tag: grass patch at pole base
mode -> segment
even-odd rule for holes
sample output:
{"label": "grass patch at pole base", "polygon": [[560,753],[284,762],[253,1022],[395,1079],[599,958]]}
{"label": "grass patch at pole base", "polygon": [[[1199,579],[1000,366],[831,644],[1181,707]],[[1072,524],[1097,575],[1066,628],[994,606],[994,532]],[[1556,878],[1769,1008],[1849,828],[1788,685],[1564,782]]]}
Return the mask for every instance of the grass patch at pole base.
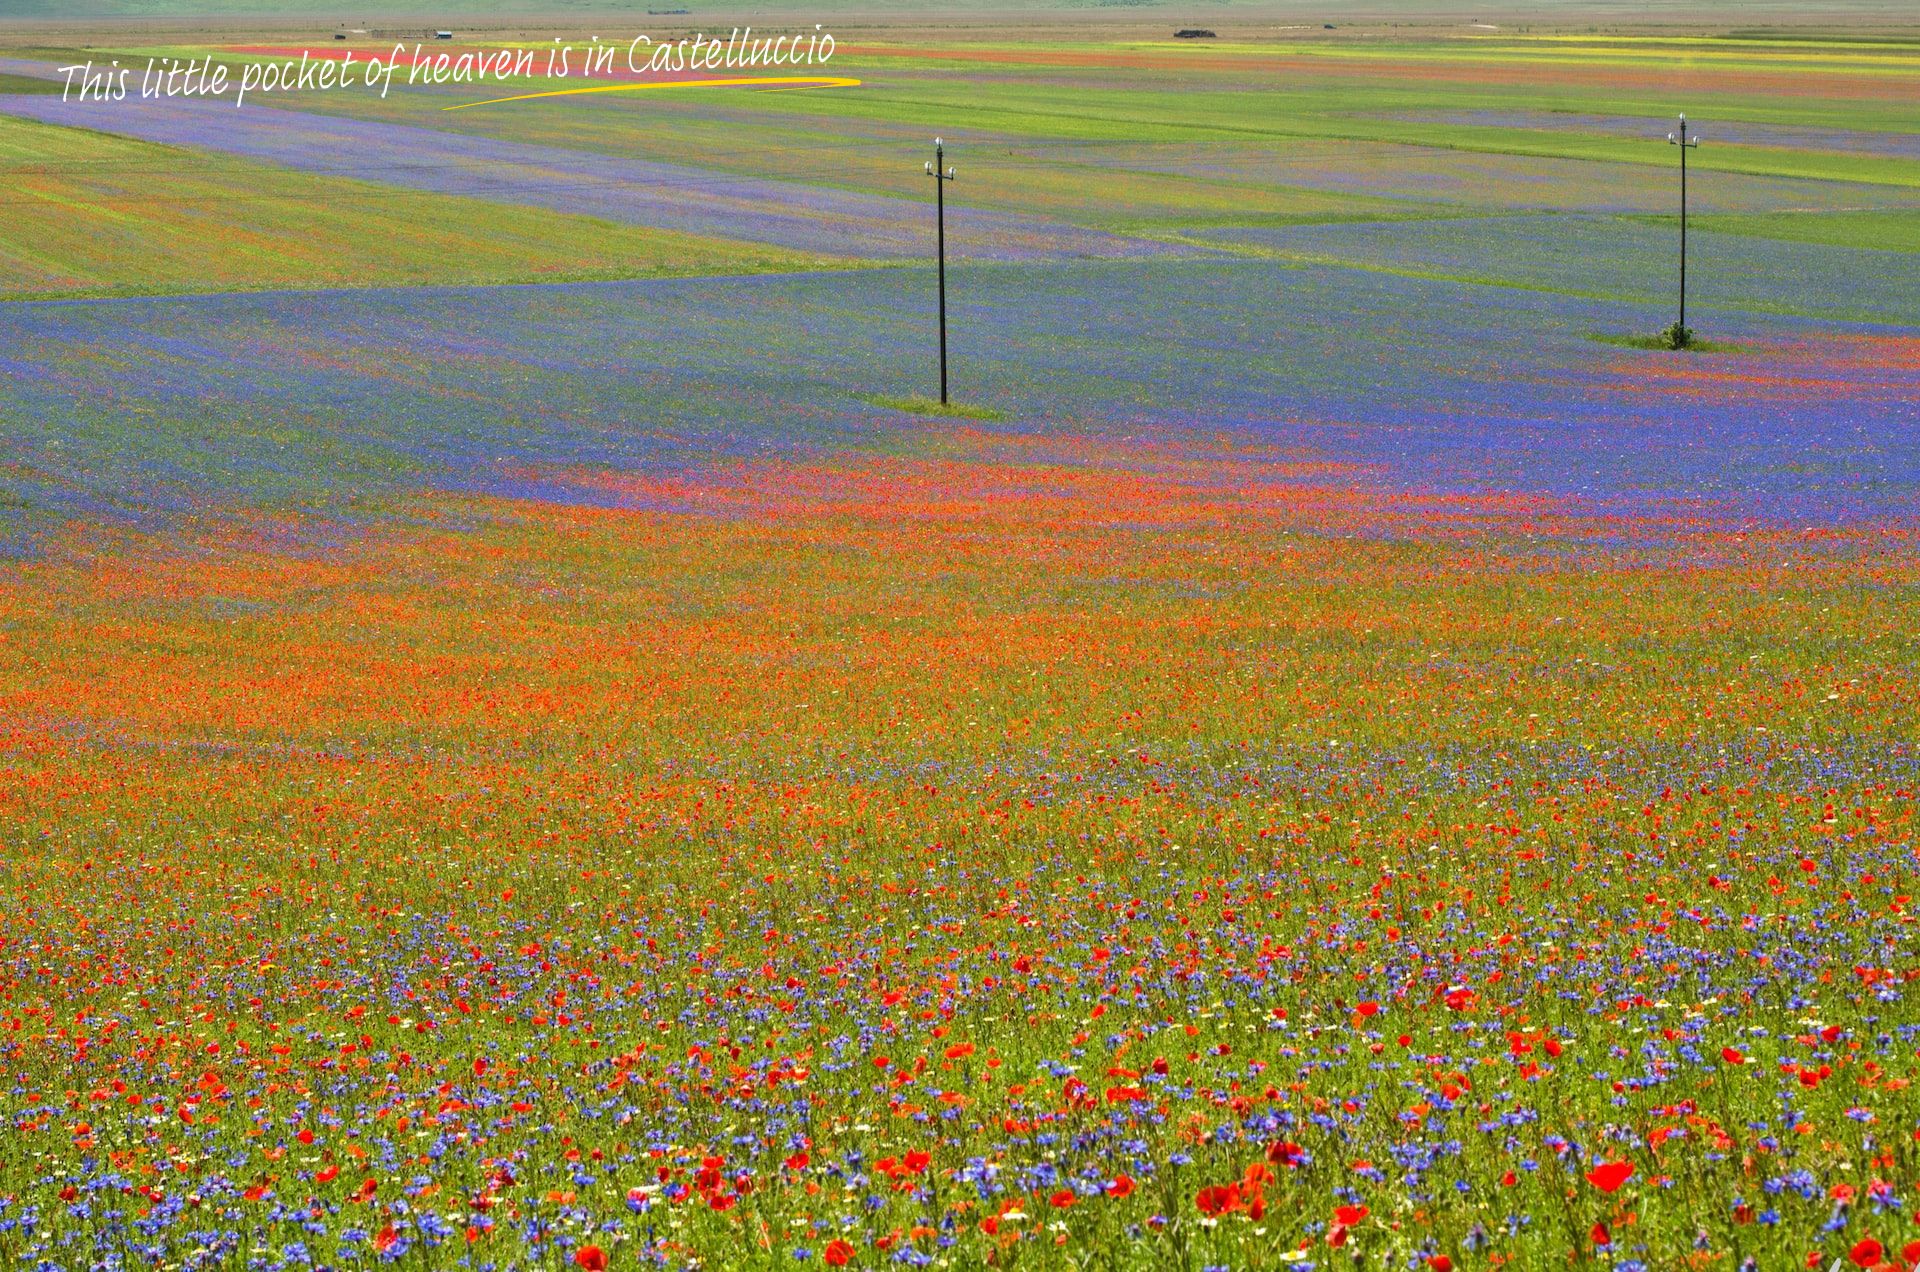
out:
{"label": "grass patch at pole base", "polygon": [[858,395],[860,400],[874,406],[919,415],[987,421],[1002,421],[1008,418],[1007,413],[993,408],[961,403],[942,403],[934,399],[916,395],[902,396],[872,395]]}
{"label": "grass patch at pole base", "polygon": [[1731,342],[1704,340],[1693,334],[1691,329],[1683,329],[1678,333],[1670,327],[1656,334],[1624,334],[1597,332],[1585,333],[1585,338],[1594,342],[1619,347],[1663,351],[1679,351],[1709,353],[1752,353],[1751,347]]}

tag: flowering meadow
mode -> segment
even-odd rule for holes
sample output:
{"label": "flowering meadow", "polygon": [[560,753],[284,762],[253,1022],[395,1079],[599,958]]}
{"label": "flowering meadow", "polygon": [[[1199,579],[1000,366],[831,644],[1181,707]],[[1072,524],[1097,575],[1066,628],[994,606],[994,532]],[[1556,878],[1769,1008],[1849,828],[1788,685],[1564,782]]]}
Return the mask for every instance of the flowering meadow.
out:
{"label": "flowering meadow", "polygon": [[[557,412],[570,371],[550,368],[548,462],[455,446],[457,416],[324,445],[287,415],[304,400],[356,419],[372,362],[316,366],[293,301],[155,302],[135,334],[88,329],[125,305],[21,311],[12,347],[41,350],[38,378],[86,375],[61,348],[154,366],[191,331],[200,351],[119,408],[161,426],[162,407],[290,418],[270,451],[227,421],[219,466],[106,454],[76,428],[60,458],[72,518],[6,579],[4,1034],[10,1150],[0,1162],[0,1243],[16,1265],[358,1266],[827,1265],[1388,1266],[1776,1266],[1912,1242],[1916,1164],[1914,585],[1911,521],[1913,340],[1772,347],[1773,383],[1746,374],[1755,355],[1705,356],[1626,394],[1583,387],[1564,364],[1584,349],[1598,381],[1621,375],[1619,352],[1570,336],[1526,373],[1576,418],[1606,403],[1724,439],[1703,463],[1725,479],[1751,465],[1730,420],[1851,418],[1899,462],[1853,497],[1815,467],[1775,480],[1778,505],[1849,513],[1789,526],[1737,505],[1630,490],[1659,468],[1710,491],[1671,439],[1596,492],[1554,491],[1557,460],[1473,490],[1463,426],[1419,470],[1462,475],[1422,491],[1391,464],[1401,425],[1439,432],[1465,409],[1437,373],[1386,422],[1335,424],[1345,387],[1327,383],[1321,423],[1254,431],[1157,412],[1150,434],[966,424],[882,425],[858,402],[813,438],[655,438],[618,467],[586,462],[594,426]],[[602,288],[522,293],[475,379],[367,391],[453,395],[476,424],[528,409],[512,386],[609,319]],[[384,302],[449,343],[491,298]],[[277,452],[301,483],[277,508],[240,498]],[[681,368],[653,390],[688,414],[706,374]],[[376,307],[358,313],[366,350],[389,340]],[[1292,372],[1246,383],[1272,410]],[[1194,341],[1212,340],[1198,296],[1181,311]],[[16,365],[9,393],[51,392]]]}
{"label": "flowering meadow", "polygon": [[[242,124],[150,107],[81,133],[52,94],[0,93],[0,143],[31,156],[9,206],[79,208],[107,230],[31,211],[0,233],[0,292],[108,295],[0,306],[0,1259],[3,1269],[1387,1269],[1898,1270],[1920,1265],[1920,277],[1910,240],[1919,159],[1901,136],[1910,46],[1377,43],[1195,52],[1158,44],[920,46],[903,37],[849,53],[880,90],[439,115],[435,95],[248,108]],[[1740,109],[1734,169],[1705,177],[1700,353],[1632,344],[1666,315],[1658,176],[1615,112],[1682,83]],[[956,414],[930,407],[930,271],[902,266],[917,226],[922,122],[977,103],[951,211]],[[605,227],[610,280],[521,287],[578,221]],[[192,188],[171,204],[93,158],[195,156]],[[417,229],[357,285],[324,244],[359,242],[390,215]],[[204,203],[263,180],[263,194],[238,252],[218,252]],[[409,286],[442,232],[482,245],[439,285]],[[305,200],[338,213],[309,241],[286,210]],[[338,182],[406,200],[327,203]]]}

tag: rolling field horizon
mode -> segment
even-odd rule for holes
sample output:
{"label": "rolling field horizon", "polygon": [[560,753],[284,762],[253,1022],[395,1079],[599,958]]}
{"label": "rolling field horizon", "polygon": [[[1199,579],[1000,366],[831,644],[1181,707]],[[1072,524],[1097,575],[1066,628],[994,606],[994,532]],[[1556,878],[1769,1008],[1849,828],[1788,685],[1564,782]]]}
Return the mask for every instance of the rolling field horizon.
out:
{"label": "rolling field horizon", "polygon": [[[509,82],[141,96],[136,69],[168,57],[257,78],[268,65],[388,55],[371,15],[344,26],[130,3],[11,9],[0,36],[0,1266],[40,1269],[761,1268],[1912,1270],[1920,1266],[1920,844],[1920,31],[1897,6],[1315,11],[1284,4],[998,14],[930,5],[838,13],[830,62],[714,86],[626,67]],[[561,16],[381,6],[455,31],[419,61],[733,19],[612,7]],[[124,99],[82,100],[58,67],[136,67]],[[1685,324],[1678,322],[1682,153],[1687,161]]]}

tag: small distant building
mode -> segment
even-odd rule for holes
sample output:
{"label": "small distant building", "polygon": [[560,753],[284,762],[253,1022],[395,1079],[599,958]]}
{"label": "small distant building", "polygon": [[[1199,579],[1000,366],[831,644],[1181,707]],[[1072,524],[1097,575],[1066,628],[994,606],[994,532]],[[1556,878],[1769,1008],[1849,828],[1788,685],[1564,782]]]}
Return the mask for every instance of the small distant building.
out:
{"label": "small distant building", "polygon": [[436,40],[449,40],[453,39],[453,32],[450,30],[438,30],[433,33]]}
{"label": "small distant building", "polygon": [[1217,38],[1216,33],[1212,30],[1196,28],[1186,28],[1175,31],[1175,38],[1188,39],[1206,39]]}

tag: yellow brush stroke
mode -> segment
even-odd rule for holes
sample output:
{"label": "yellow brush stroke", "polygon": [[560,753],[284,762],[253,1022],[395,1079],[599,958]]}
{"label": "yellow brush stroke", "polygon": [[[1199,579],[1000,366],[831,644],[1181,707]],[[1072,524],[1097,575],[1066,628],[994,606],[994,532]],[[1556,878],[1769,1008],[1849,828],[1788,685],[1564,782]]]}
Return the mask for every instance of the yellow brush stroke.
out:
{"label": "yellow brush stroke", "polygon": [[861,80],[854,78],[823,77],[754,77],[648,82],[592,86],[539,92],[447,106],[442,110],[454,110],[533,99],[596,93],[636,91],[677,88],[776,85],[801,86],[808,88],[834,88],[860,86]]}

